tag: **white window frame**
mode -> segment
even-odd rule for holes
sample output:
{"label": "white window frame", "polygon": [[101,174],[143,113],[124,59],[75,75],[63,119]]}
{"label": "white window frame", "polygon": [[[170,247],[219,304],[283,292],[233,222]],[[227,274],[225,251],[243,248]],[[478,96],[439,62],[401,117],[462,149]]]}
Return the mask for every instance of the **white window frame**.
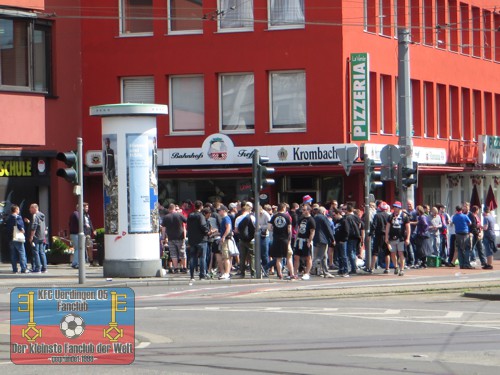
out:
{"label": "white window frame", "polygon": [[293,3],[295,9],[291,10],[295,12],[295,16],[300,16],[300,11],[302,14],[302,21],[298,21],[290,22],[283,21],[278,24],[272,24],[276,21],[273,21],[273,15],[274,3],[279,0],[268,0],[268,28],[273,30],[286,29],[305,29],[305,6],[304,4],[305,0],[288,0],[287,3]]}
{"label": "white window frame", "polygon": [[[168,16],[168,34],[171,35],[176,35],[197,34],[202,34],[203,32],[203,24],[201,29],[197,29],[175,30],[172,29],[172,18],[171,11],[172,7],[171,4],[172,0],[168,0],[168,10],[167,8]],[[200,22],[204,22],[201,19],[204,15],[200,15]],[[201,9],[203,13],[203,6],[201,6]]]}
{"label": "white window frame", "polygon": [[[269,89],[270,111],[270,132],[303,132],[307,131],[307,85],[306,70],[292,70],[288,71],[269,71]],[[274,101],[274,92],[273,87],[274,79],[274,75],[279,75],[291,74],[299,75],[300,74],[304,76],[303,81],[304,83],[303,102],[300,104],[303,106],[304,118],[303,127],[281,127],[276,128],[273,119],[275,114]],[[300,97],[294,100],[302,101]]]}
{"label": "white window frame", "polygon": [[[127,32],[126,29],[126,19],[125,15],[126,5],[125,5],[128,0],[120,0],[119,3],[119,32],[120,36],[125,37],[149,36],[153,36],[153,30],[145,32]],[[151,0],[151,13],[153,16],[153,4],[154,0]]]}
{"label": "white window frame", "polygon": [[[205,85],[204,80],[204,76],[200,74],[195,75],[173,75],[169,77],[169,127],[171,135],[199,135],[205,133],[205,100],[204,89]],[[174,105],[174,99],[175,93],[173,87],[173,80],[178,79],[182,79],[185,78],[201,78],[203,82],[202,113],[203,117],[203,129],[185,130],[174,129],[175,113],[176,109]]]}
{"label": "white window frame", "polygon": [[[232,73],[230,74],[219,74],[219,95],[220,121],[219,128],[222,133],[255,133],[255,108],[254,73]],[[233,98],[233,105],[229,108],[225,109],[224,96],[224,79],[231,77],[241,77],[240,86],[239,88],[244,87],[252,87],[251,93],[248,93],[251,97],[251,103],[249,103],[252,107],[253,119],[253,123],[247,125],[240,122],[243,121],[242,115],[248,112],[243,111],[239,111],[246,108],[245,101],[249,99],[245,89],[244,91],[239,90],[235,98]],[[238,125],[224,125],[224,115],[227,110],[231,115],[231,122],[237,121]]]}
{"label": "white window frame", "polygon": [[[245,32],[254,30],[254,19],[253,0],[218,0],[218,32]],[[237,14],[235,11],[238,9],[244,9],[241,7],[245,7],[246,11],[251,12],[251,20],[247,21],[240,19],[242,23],[248,23],[248,25],[238,26],[224,26],[227,17],[227,22],[230,23],[232,16]],[[237,22],[240,20],[236,19],[236,20],[232,22]]]}
{"label": "white window frame", "polygon": [[[143,77],[123,77],[120,79],[121,95],[121,103],[140,103],[155,104],[155,90],[154,77],[150,76],[145,76]],[[134,100],[130,101],[125,99],[130,96],[134,96],[139,97],[144,96],[145,99]],[[127,83],[130,83],[131,85],[127,87]],[[130,93],[125,92],[131,89]],[[141,95],[141,91],[144,95]],[[149,96],[149,101],[147,97],[147,96]]]}

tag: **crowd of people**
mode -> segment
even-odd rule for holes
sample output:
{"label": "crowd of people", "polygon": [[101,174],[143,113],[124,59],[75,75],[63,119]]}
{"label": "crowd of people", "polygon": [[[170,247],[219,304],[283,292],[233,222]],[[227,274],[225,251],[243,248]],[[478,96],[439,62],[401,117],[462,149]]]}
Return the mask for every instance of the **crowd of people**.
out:
{"label": "crowd of people", "polygon": [[[480,215],[480,209],[466,202],[456,207],[452,217],[447,213],[444,205],[438,204],[433,207],[422,205],[414,206],[412,201],[408,201],[405,208],[398,200],[390,205],[383,201],[371,202],[368,214],[369,229],[365,225],[365,213],[351,204],[340,204],[334,200],[325,205],[314,203],[311,196],[305,195],[301,204],[295,203],[281,203],[275,206],[264,204],[257,215],[254,211],[252,202],[232,202],[226,206],[221,202],[207,203],[186,201],[180,206],[171,203],[167,212],[163,212],[161,224],[161,241],[166,268],[172,273],[190,273],[191,284],[195,279],[195,271],[200,280],[212,278],[226,280],[232,277],[255,277],[255,236],[260,236],[261,254],[260,263],[264,277],[275,275],[280,278],[309,280],[314,275],[330,278],[337,276],[345,277],[362,272],[369,273],[380,272],[389,274],[391,267],[396,275],[403,276],[409,268],[428,268],[428,261],[432,260],[434,266],[459,267],[463,269],[470,269],[480,265],[484,269],[493,269],[493,253],[497,250],[495,236],[495,219],[486,207]],[[365,259],[365,237],[371,242],[372,256],[370,260]]]}

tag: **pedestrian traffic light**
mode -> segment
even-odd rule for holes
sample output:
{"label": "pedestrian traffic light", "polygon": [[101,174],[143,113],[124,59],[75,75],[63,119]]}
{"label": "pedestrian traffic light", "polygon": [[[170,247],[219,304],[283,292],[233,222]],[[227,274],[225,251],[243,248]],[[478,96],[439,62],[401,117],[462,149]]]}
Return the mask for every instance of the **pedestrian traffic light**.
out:
{"label": "pedestrian traffic light", "polygon": [[65,163],[68,168],[59,168],[56,173],[57,176],[62,177],[67,181],[73,184],[77,185],[79,184],[78,177],[78,155],[72,151],[67,152],[59,152],[56,157],[56,159]]}
{"label": "pedestrian traffic light", "polygon": [[365,158],[364,162],[365,164],[365,187],[369,192],[370,194],[374,194],[377,188],[384,186],[381,180],[381,172],[375,170],[375,162],[369,158]]}
{"label": "pedestrian traffic light", "polygon": [[406,187],[413,185],[417,186],[418,184],[418,162],[413,162],[413,168],[408,167],[404,166],[402,168],[402,185]]}

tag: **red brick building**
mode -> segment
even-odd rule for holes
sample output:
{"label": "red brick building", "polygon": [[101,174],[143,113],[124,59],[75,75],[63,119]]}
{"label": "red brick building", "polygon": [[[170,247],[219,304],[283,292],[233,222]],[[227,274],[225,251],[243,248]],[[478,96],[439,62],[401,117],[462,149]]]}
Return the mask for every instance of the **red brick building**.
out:
{"label": "red brick building", "polygon": [[[498,84],[500,53],[500,16],[493,1],[419,0],[365,0],[361,1],[299,0],[285,2],[270,0],[84,0],[77,2],[46,0],[45,10],[54,26],[53,57],[72,62],[64,65],[54,64],[55,87],[69,86],[65,96],[59,91],[58,99],[45,98],[46,140],[43,149],[67,149],[82,132],[86,154],[85,200],[90,201],[95,223],[102,225],[102,181],[99,159],[103,147],[99,119],[89,116],[89,106],[125,102],[169,104],[169,116],[158,117],[158,160],[160,184],[160,203],[198,198],[205,200],[219,197],[226,202],[249,197],[251,152],[256,148],[271,158],[277,184],[266,191],[270,201],[296,201],[307,193],[322,202],[332,199],[362,203],[364,195],[362,164],[355,165],[347,177],[335,151],[349,144],[363,145],[377,159],[381,148],[387,144],[398,144],[397,102],[398,50],[397,27],[409,28],[411,33],[410,64],[414,157],[419,163],[419,185],[415,195],[417,203],[454,205],[469,198],[474,185],[478,186],[481,200],[490,185],[498,191],[498,139],[500,123],[500,91]],[[369,140],[353,141],[351,105],[351,53],[368,53]],[[64,190],[67,198],[51,205],[57,216],[72,207],[70,187],[51,178],[53,189]],[[388,183],[376,193],[377,198],[394,200],[394,183]],[[61,216],[54,222],[55,231],[65,227],[65,219]]]}

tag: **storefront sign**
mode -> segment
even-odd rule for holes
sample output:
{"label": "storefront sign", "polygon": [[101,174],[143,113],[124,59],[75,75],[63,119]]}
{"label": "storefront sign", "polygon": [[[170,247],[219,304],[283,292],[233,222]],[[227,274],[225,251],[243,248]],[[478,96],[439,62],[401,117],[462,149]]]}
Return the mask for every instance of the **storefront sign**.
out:
{"label": "storefront sign", "polygon": [[[412,160],[424,164],[435,164],[442,165],[447,163],[447,158],[446,149],[421,147],[414,146],[413,149]],[[381,159],[380,155],[381,151],[386,145],[382,144],[365,144],[364,146],[365,152],[369,157],[377,163],[381,163]]]}
{"label": "storefront sign", "polygon": [[478,164],[493,164],[497,165],[500,164],[500,137],[496,136],[486,135],[480,135],[478,142]]}
{"label": "storefront sign", "polygon": [[351,68],[350,72],[351,76],[351,103],[351,139],[355,141],[367,141],[370,137],[370,125],[369,80],[369,57],[368,53],[352,53],[350,58]]}
{"label": "storefront sign", "polygon": [[32,177],[32,164],[31,160],[0,160],[0,177]]}
{"label": "storefront sign", "polygon": [[340,148],[353,147],[357,148],[357,146],[352,144],[297,145],[235,147],[227,135],[219,134],[214,134],[206,139],[201,149],[197,148],[169,149],[165,149],[158,151],[163,153],[161,160],[165,166],[212,165],[251,164],[253,155],[254,149],[258,148],[261,155],[268,156],[271,164],[310,163],[339,163],[339,158],[336,150]]}

